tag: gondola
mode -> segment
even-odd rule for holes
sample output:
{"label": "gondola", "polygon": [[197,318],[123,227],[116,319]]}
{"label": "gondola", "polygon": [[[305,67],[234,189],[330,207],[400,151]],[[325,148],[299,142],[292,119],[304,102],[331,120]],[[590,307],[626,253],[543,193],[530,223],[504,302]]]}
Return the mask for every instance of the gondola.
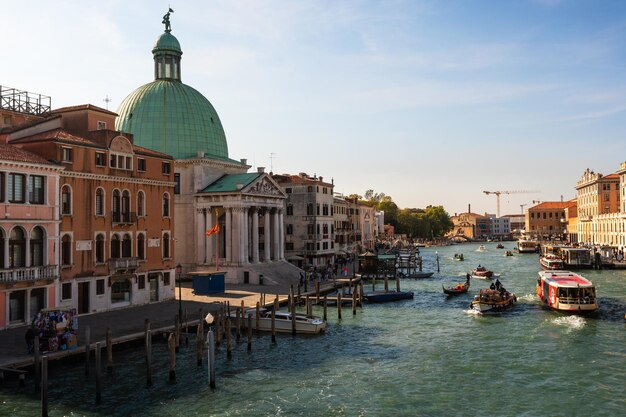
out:
{"label": "gondola", "polygon": [[456,295],[460,294],[467,293],[470,286],[469,283],[460,283],[455,286],[450,288],[447,288],[442,285],[443,292],[448,295]]}

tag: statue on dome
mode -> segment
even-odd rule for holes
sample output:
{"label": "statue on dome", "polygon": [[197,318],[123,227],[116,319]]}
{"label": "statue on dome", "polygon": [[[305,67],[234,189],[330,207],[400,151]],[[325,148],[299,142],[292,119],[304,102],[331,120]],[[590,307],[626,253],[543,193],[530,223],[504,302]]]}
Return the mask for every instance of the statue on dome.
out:
{"label": "statue on dome", "polygon": [[164,15],[162,23],[165,25],[165,32],[171,32],[170,13],[174,12],[174,10],[170,8],[169,8],[168,12]]}

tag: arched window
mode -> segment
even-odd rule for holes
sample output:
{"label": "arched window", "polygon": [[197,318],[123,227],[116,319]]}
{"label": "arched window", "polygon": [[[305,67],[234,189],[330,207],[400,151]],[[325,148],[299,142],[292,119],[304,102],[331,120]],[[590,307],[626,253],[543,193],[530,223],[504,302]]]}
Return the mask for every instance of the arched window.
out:
{"label": "arched window", "polygon": [[71,215],[72,208],[71,193],[71,189],[68,185],[64,185],[61,190],[61,214],[64,215]]}
{"label": "arched window", "polygon": [[169,200],[169,195],[168,193],[164,193],[163,195],[162,208],[162,216],[165,217],[169,217],[170,213]]}
{"label": "arched window", "polygon": [[138,259],[143,260],[145,259],[145,237],[143,233],[139,233],[137,236],[137,255]]}
{"label": "arched window", "polygon": [[104,216],[104,191],[101,187],[96,190],[95,201],[95,212],[96,216]]}
{"label": "arched window", "polygon": [[103,234],[99,234],[96,236],[95,253],[95,260],[96,264],[103,264],[105,261],[105,237]]}
{"label": "arched window", "polygon": [[26,243],[25,234],[24,230],[20,227],[15,227],[11,232],[9,240],[9,267],[14,268],[25,267],[25,255]]}
{"label": "arched window", "polygon": [[120,194],[119,190],[114,190],[112,194],[112,217],[113,217],[112,221],[118,224],[121,220],[121,209]]}
{"label": "arched window", "polygon": [[72,240],[70,235],[67,234],[62,237],[61,242],[61,261],[63,266],[71,266],[72,262]]}
{"label": "arched window", "polygon": [[5,266],[5,254],[4,249],[5,251],[5,236],[4,231],[0,226],[0,268],[4,268]]}
{"label": "arched window", "polygon": [[31,266],[40,266],[44,265],[44,232],[42,228],[37,226],[31,231],[30,246],[31,262]]}
{"label": "arched window", "polygon": [[132,255],[132,239],[130,234],[126,233],[123,237],[122,244],[122,257],[125,258],[130,258]]}
{"label": "arched window", "polygon": [[129,191],[125,190],[124,190],[122,194],[121,205],[122,221],[126,223],[130,221],[130,195]]}
{"label": "arched window", "polygon": [[111,246],[110,251],[111,257],[112,259],[116,259],[120,258],[120,245],[121,243],[119,235],[115,234],[114,234],[111,239]]}
{"label": "arched window", "polygon": [[163,258],[165,259],[170,258],[170,237],[169,233],[164,233],[163,236],[163,242],[162,246],[163,250]]}
{"label": "arched window", "polygon": [[142,190],[138,192],[137,201],[137,216],[145,216],[145,194]]}

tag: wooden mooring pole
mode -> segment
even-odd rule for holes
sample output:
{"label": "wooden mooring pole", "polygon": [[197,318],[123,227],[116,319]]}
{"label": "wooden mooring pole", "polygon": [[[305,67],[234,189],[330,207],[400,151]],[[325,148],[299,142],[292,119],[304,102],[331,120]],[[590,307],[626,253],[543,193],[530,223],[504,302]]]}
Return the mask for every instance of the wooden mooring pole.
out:
{"label": "wooden mooring pole", "polygon": [[85,329],[85,375],[87,376],[89,375],[90,361],[90,327],[87,325]]}
{"label": "wooden mooring pole", "polygon": [[209,347],[207,352],[208,358],[207,362],[209,379],[209,385],[213,390],[216,386],[215,381],[215,351],[214,332],[209,328],[208,337],[208,343]]}
{"label": "wooden mooring pole", "polygon": [[205,320],[201,319],[198,324],[196,333],[197,341],[196,339],[197,366],[202,366],[203,357],[204,333],[204,321]]}
{"label": "wooden mooring pole", "polygon": [[274,345],[276,342],[275,319],[275,314],[278,308],[278,295],[277,295],[274,301],[274,308],[272,309],[271,322],[271,341]]}
{"label": "wooden mooring pole", "polygon": [[352,313],[354,317],[356,314],[356,286],[352,292]]}
{"label": "wooden mooring pole", "polygon": [[168,345],[169,357],[169,381],[172,383],[176,381],[176,373],[175,369],[176,359],[176,346],[175,335],[174,333],[170,333],[167,341]]}
{"label": "wooden mooring pole", "polygon": [[327,297],[325,294],[323,302],[323,320],[326,321],[327,321]]}
{"label": "wooden mooring pole", "polygon": [[295,336],[296,334],[296,306],[292,299],[292,302],[290,306],[291,319],[292,331],[292,335]]}
{"label": "wooden mooring pole", "polygon": [[98,405],[101,401],[101,392],[102,388],[101,379],[101,342],[97,342],[95,346],[95,364],[96,370],[95,368],[96,376],[96,402]]}
{"label": "wooden mooring pole", "polygon": [[113,371],[113,355],[112,336],[112,332],[110,327],[107,327],[106,336],[107,359],[107,363],[106,368],[107,368],[107,372],[110,373]]}
{"label": "wooden mooring pole", "polygon": [[247,326],[246,331],[247,329],[247,351],[251,353],[252,347],[252,314],[248,312],[247,319]]}
{"label": "wooden mooring pole", "polygon": [[180,320],[182,319],[178,314],[176,315],[175,316],[175,328],[174,332],[175,342],[175,352],[177,353],[179,352],[180,340]]}
{"label": "wooden mooring pole", "polygon": [[256,320],[255,329],[258,336],[260,329],[260,302],[257,302],[256,307]]}
{"label": "wooden mooring pole", "polygon": [[146,364],[146,369],[147,369],[146,377],[147,387],[152,386],[152,375],[151,371],[152,353],[152,338],[151,331],[149,328],[149,321],[147,327],[148,327],[145,333],[145,342]]}
{"label": "wooden mooring pole", "polygon": [[41,362],[39,340],[39,335],[36,335],[34,341],[34,380],[35,390],[39,390],[41,386]]}
{"label": "wooden mooring pole", "polygon": [[231,320],[229,315],[228,317],[227,315],[225,324],[226,326],[226,342],[227,354],[227,358],[230,359],[232,358],[231,341]]}
{"label": "wooden mooring pole", "polygon": [[41,374],[42,378],[41,385],[41,417],[48,417],[48,357],[43,355],[42,360],[42,370]]}
{"label": "wooden mooring pole", "polygon": [[337,295],[337,312],[338,320],[341,320],[342,318],[341,312],[342,306],[342,299],[340,291]]}

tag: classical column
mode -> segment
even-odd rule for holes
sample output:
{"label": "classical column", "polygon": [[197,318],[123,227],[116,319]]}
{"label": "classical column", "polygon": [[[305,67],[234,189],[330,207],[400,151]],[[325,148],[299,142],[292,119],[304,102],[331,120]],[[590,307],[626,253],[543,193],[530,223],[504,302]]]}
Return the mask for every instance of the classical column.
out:
{"label": "classical column", "polygon": [[270,244],[270,210],[265,208],[264,217],[264,261],[269,263],[270,259],[270,255],[271,251]]}
{"label": "classical column", "polygon": [[9,267],[9,242],[10,238],[8,232],[6,236],[4,239],[4,263],[3,268],[8,269]]}
{"label": "classical column", "polygon": [[[205,232],[204,237],[205,235],[205,243],[206,247],[205,258],[207,264],[211,264],[212,259],[214,255],[214,250],[215,246],[213,241],[217,239],[218,234],[214,234],[207,237]],[[213,212],[212,208],[207,208],[206,215],[206,225],[205,230],[210,230],[214,226],[216,219],[214,219]]]}
{"label": "classical column", "polygon": [[242,210],[242,215],[243,225],[242,229],[243,241],[242,249],[243,255],[243,263],[249,263],[249,207],[244,207]]}
{"label": "classical column", "polygon": [[245,226],[244,222],[245,214],[245,208],[241,207],[237,209],[237,219],[238,223],[237,227],[238,245],[238,263],[242,265],[245,261],[245,250],[246,246],[245,237]]}
{"label": "classical column", "polygon": [[24,265],[26,267],[30,267],[31,265],[31,258],[30,237],[26,235],[25,240],[25,245],[24,250],[25,254]]}
{"label": "classical column", "polygon": [[259,263],[259,237],[258,220],[259,214],[258,209],[254,208],[252,215],[252,263]]}
{"label": "classical column", "polygon": [[228,207],[225,209],[226,213],[225,232],[225,257],[227,265],[232,261],[231,256],[232,219],[232,208]]}
{"label": "classical column", "polygon": [[[196,221],[196,234],[195,238],[196,245],[195,249],[196,257],[196,264],[200,265],[205,263],[205,227],[205,216],[204,209],[196,209],[195,223]],[[181,246],[184,245],[184,241],[185,240],[181,239]],[[184,248],[180,247],[176,249],[184,251]]]}
{"label": "classical column", "polygon": [[284,230],[284,215],[281,209],[279,212],[279,259],[282,260],[284,259],[285,235]]}
{"label": "classical column", "polygon": [[272,218],[273,224],[272,233],[273,255],[273,260],[277,260],[280,259],[279,246],[280,239],[279,234],[279,215],[278,210],[275,210],[273,214],[273,220]]}

